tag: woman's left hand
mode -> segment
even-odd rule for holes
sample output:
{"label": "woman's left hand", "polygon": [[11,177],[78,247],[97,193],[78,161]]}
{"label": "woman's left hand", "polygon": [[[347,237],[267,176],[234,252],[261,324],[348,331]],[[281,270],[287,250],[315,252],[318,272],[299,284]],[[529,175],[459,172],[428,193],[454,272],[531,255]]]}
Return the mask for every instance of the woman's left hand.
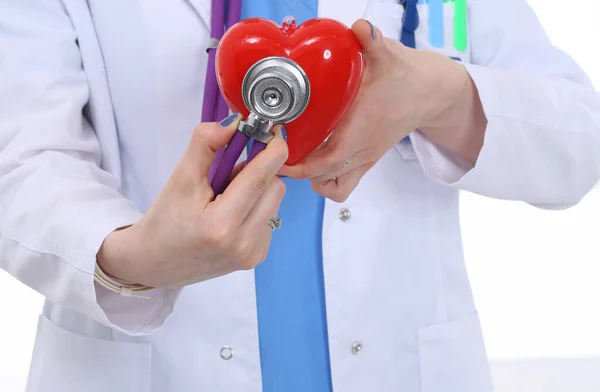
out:
{"label": "woman's left hand", "polygon": [[459,98],[470,82],[466,69],[459,63],[441,54],[407,48],[398,41],[382,37],[382,32],[364,20],[359,20],[351,27],[363,48],[365,63],[365,71],[360,89],[354,102],[341,122],[324,144],[297,165],[284,167],[279,174],[298,179],[310,178],[314,191],[337,202],[345,201],[364,175],[390,149],[415,129],[433,129],[448,120],[448,114],[455,110]]}

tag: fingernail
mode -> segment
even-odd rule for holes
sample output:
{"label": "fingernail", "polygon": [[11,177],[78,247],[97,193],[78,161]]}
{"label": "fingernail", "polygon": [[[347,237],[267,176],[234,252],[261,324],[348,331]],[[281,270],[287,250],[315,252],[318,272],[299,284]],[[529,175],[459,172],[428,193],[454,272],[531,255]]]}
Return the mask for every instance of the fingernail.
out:
{"label": "fingernail", "polygon": [[221,121],[219,124],[222,127],[226,127],[228,126],[236,120],[238,116],[237,113],[234,113]]}
{"label": "fingernail", "polygon": [[367,24],[368,22],[371,28],[371,31],[372,39],[375,40],[375,29],[373,25],[370,21],[367,20]]}
{"label": "fingernail", "polygon": [[282,125],[281,128],[282,136],[285,141],[287,141],[287,134],[285,125]]}

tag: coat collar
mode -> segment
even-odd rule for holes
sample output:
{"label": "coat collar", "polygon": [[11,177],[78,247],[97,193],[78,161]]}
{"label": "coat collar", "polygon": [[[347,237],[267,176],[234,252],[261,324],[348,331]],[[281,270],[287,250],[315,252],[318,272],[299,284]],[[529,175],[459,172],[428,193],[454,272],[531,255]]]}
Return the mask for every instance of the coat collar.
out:
{"label": "coat collar", "polygon": [[[319,0],[319,16],[335,19],[345,24],[349,27],[358,19],[364,16],[369,0]],[[208,29],[210,29],[211,17],[211,2],[207,0],[187,0],[191,6],[199,16]]]}
{"label": "coat collar", "polygon": [[[195,11],[206,26],[207,29],[210,30],[211,22],[211,1],[207,0],[187,0],[188,2]],[[222,0],[220,1],[226,1]]]}

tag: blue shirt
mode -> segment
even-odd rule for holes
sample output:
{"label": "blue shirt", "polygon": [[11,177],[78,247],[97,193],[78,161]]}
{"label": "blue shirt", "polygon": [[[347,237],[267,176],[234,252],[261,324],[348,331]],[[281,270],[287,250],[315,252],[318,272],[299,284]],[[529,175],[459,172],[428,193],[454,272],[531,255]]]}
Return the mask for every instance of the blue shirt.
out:
{"label": "blue shirt", "polygon": [[[324,199],[311,190],[310,183],[306,180],[301,181],[284,178],[287,187],[287,191],[279,212],[283,222],[281,229],[274,231],[267,259],[255,269],[258,321],[263,388],[263,392],[328,392],[332,391],[331,382],[322,262],[322,244],[321,237]],[[298,25],[306,20],[317,16],[317,0],[245,0],[242,7],[242,18],[255,17],[267,18],[281,24],[285,16],[294,16]]]}

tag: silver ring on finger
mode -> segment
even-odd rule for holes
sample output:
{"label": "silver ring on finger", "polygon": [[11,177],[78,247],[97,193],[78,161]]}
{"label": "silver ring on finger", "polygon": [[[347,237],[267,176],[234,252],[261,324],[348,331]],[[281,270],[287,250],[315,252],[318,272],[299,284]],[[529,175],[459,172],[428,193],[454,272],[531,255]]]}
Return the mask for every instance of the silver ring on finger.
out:
{"label": "silver ring on finger", "polygon": [[282,219],[278,217],[271,217],[268,222],[268,224],[271,228],[272,230],[279,229],[281,228],[282,224]]}

